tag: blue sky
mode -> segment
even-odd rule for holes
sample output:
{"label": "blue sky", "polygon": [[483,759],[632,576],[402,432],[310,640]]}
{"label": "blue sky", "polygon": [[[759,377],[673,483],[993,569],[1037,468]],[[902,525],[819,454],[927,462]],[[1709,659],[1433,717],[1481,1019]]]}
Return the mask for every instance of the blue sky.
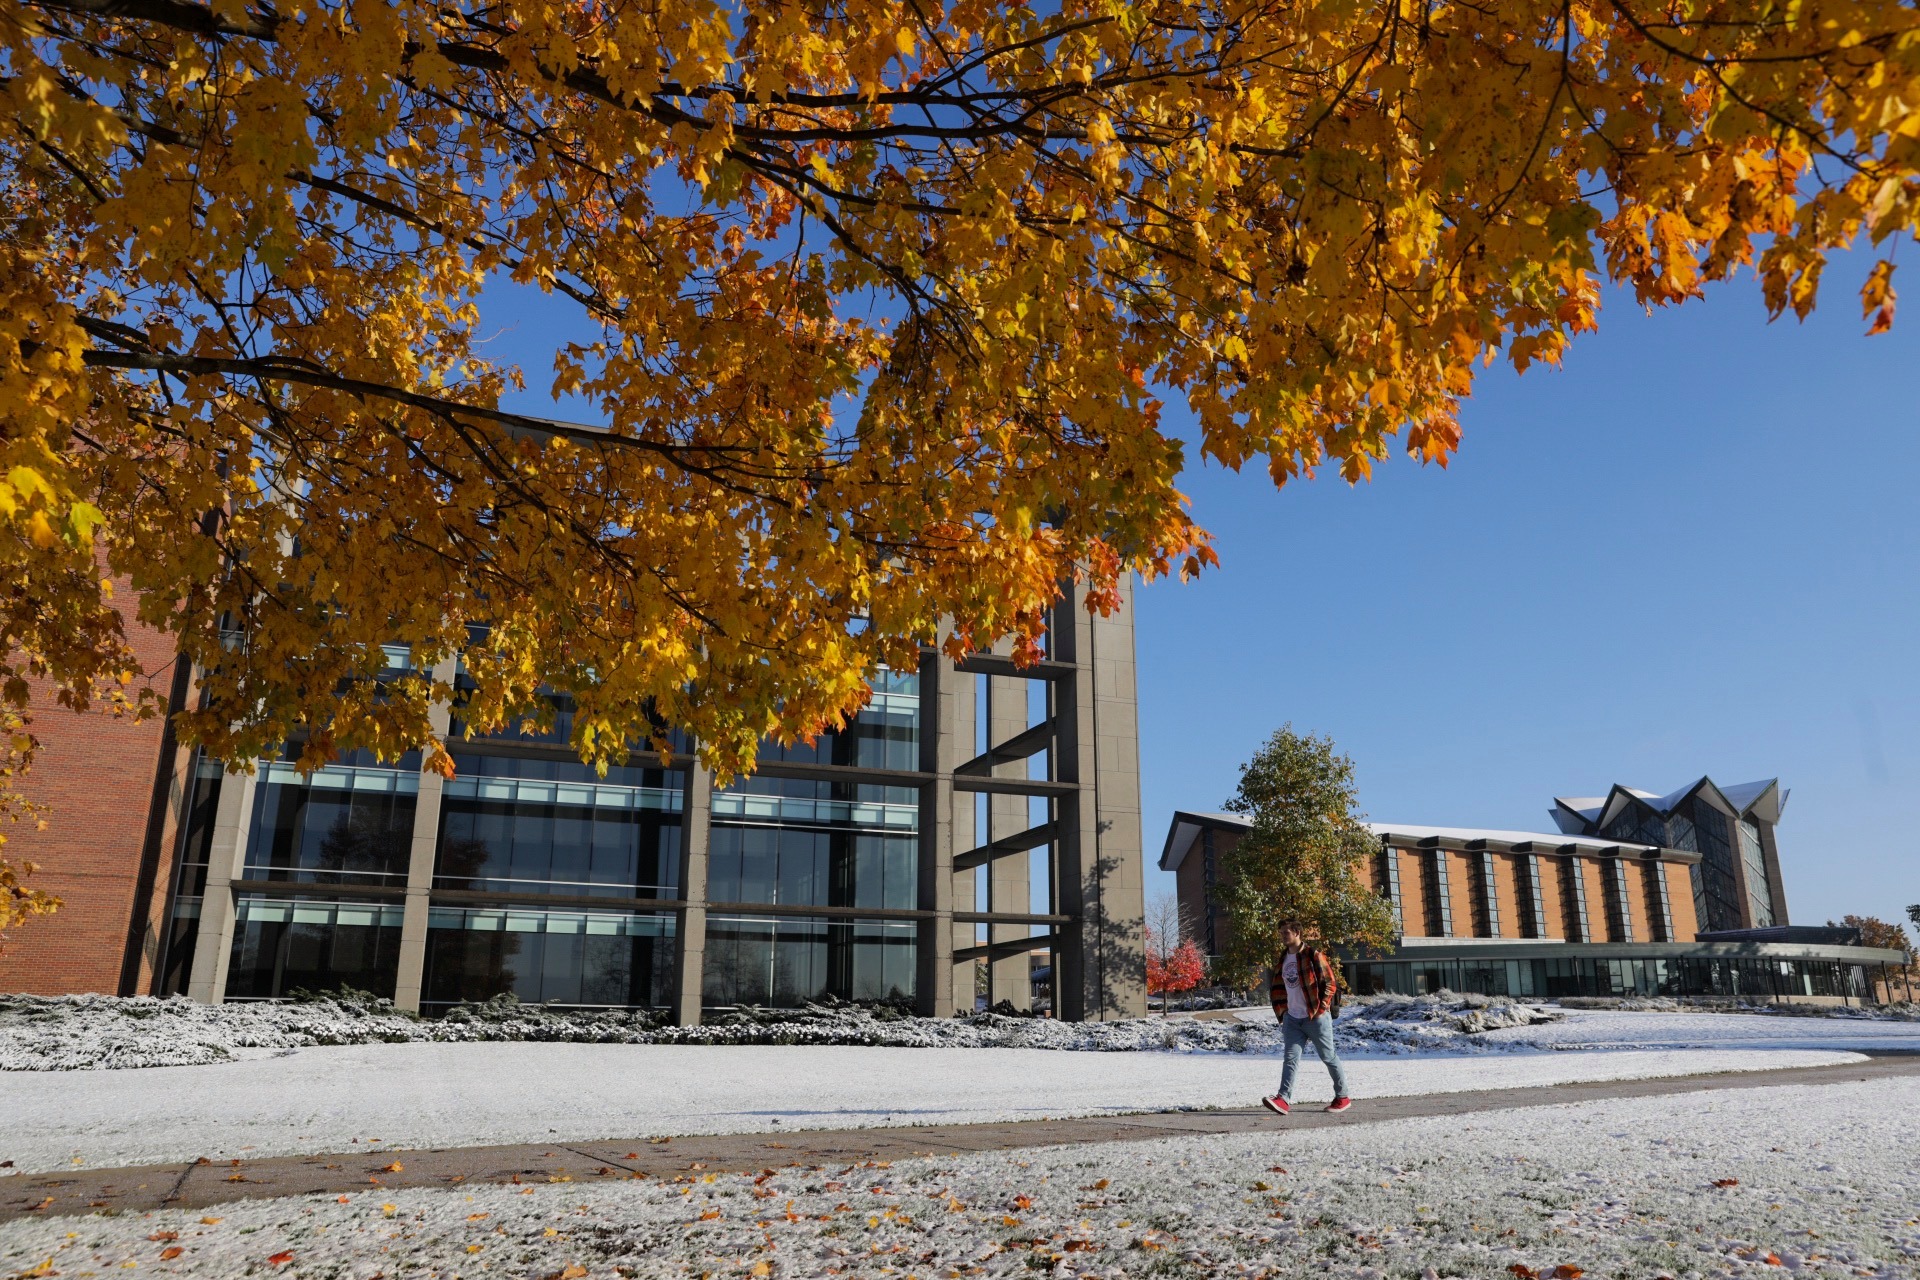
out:
{"label": "blue sky", "polygon": [[[1664,792],[1707,773],[1724,783],[1776,776],[1793,792],[1779,832],[1791,920],[1811,924],[1854,911],[1897,921],[1920,896],[1920,844],[1906,813],[1920,797],[1920,503],[1920,283],[1892,333],[1866,339],[1856,294],[1869,262],[1863,257],[1831,266],[1815,317],[1769,323],[1751,278],[1716,288],[1704,300],[1647,315],[1625,293],[1608,294],[1596,333],[1577,340],[1563,369],[1488,370],[1464,410],[1463,448],[1447,470],[1396,458],[1357,488],[1330,475],[1276,492],[1259,466],[1239,475],[1197,464],[1182,480],[1224,563],[1195,583],[1147,586],[1137,605],[1148,892],[1171,891],[1171,878],[1152,868],[1174,808],[1216,809],[1233,789],[1237,767],[1281,723],[1330,737],[1356,761],[1363,805],[1374,819],[1442,825],[1542,828],[1553,795],[1602,793],[1613,782]],[[494,354],[523,360],[530,386],[509,407],[597,419],[593,406],[546,396],[549,344],[579,326],[574,304],[513,288]],[[1183,431],[1184,407],[1169,405],[1166,428]]]}
{"label": "blue sky", "polygon": [[[1920,774],[1920,503],[1920,297],[1891,334],[1866,339],[1855,294],[1865,260],[1832,266],[1814,319],[1769,323],[1751,279],[1720,288],[1705,300],[1647,315],[1625,294],[1608,295],[1597,332],[1578,341],[1561,370],[1489,371],[1465,407],[1462,451],[1447,471],[1398,458],[1358,488],[1330,476],[1276,492],[1263,473],[1192,467],[1183,481],[1202,524],[1215,532],[1224,567],[1193,584],[1152,584],[1138,599],[1143,794],[1149,862],[1156,858],[1174,808],[1215,809],[1233,790],[1238,765],[1280,724],[1330,736],[1356,763],[1363,807],[1379,821],[1542,829],[1552,796],[1601,794],[1613,782],[1664,792],[1707,773],[1723,783],[1777,776],[1792,793],[1779,832],[1791,921],[1812,924],[1853,911],[1899,921],[1920,895],[1920,844],[1913,817]],[[1151,869],[1148,892],[1171,890],[1171,877]]]}

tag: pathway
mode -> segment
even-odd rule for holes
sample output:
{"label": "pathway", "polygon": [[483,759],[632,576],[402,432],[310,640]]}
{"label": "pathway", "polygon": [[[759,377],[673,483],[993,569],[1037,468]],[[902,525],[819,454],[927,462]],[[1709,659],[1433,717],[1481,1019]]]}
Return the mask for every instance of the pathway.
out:
{"label": "pathway", "polygon": [[1335,1117],[1311,1108],[1282,1120],[1259,1108],[1162,1112],[1078,1119],[663,1138],[567,1144],[460,1147],[431,1150],[361,1150],[323,1155],[83,1170],[0,1179],[0,1223],[31,1215],[139,1212],[163,1207],[200,1208],[238,1200],[365,1191],[372,1187],[448,1187],[461,1184],[581,1182],[850,1163],[952,1153],[1371,1123],[1408,1118],[1466,1114],[1614,1098],[1864,1080],[1920,1073],[1920,1054],[1877,1052],[1863,1062],[1768,1071],[1574,1083],[1509,1089],[1400,1096],[1359,1101],[1351,1112]]}

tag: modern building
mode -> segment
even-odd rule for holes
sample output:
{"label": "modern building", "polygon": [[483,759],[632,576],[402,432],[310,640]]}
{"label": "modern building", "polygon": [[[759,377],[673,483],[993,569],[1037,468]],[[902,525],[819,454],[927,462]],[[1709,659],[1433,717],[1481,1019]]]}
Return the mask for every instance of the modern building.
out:
{"label": "modern building", "polygon": [[[666,758],[647,750],[599,778],[567,748],[569,706],[557,700],[551,732],[465,738],[454,709],[444,709],[456,776],[423,772],[416,755],[386,763],[355,755],[301,777],[298,744],[239,773],[179,748],[157,722],[138,725],[44,709],[35,724],[46,743],[27,790],[50,801],[49,829],[15,836],[7,851],[43,865],[35,882],[61,895],[63,910],[18,928],[0,965],[0,990],[180,994],[206,1001],[276,999],[304,990],[356,987],[428,1014],[504,994],[574,1008],[658,1008],[689,1024],[716,1007],[795,1004],[824,996],[900,1000],[929,1015],[975,1008],[976,965],[988,965],[991,996],[1085,1020],[1144,1013],[1141,828],[1131,592],[1118,613],[1098,618],[1070,598],[1056,610],[1047,657],[1025,668],[990,653],[956,663],[929,649],[916,670],[883,673],[870,704],[845,730],[789,747],[766,743],[756,776],[719,789],[682,740]],[[1036,993],[1030,952],[1046,951],[1045,989]]]}
{"label": "modern building", "polygon": [[[1666,796],[1615,786],[1603,797],[1554,800],[1555,833],[1370,823],[1381,847],[1367,870],[1373,887],[1390,902],[1400,939],[1391,956],[1346,956],[1348,979],[1359,992],[1419,993],[1442,990],[1523,996],[1652,995],[1849,1001],[1874,998],[1902,953],[1861,947],[1851,931],[1789,927],[1775,832],[1787,794],[1772,780],[1723,788],[1706,777]],[[1217,896],[1225,856],[1251,828],[1242,814],[1176,812],[1159,863],[1175,874],[1179,900],[1200,944],[1212,955],[1226,948],[1228,925]]]}

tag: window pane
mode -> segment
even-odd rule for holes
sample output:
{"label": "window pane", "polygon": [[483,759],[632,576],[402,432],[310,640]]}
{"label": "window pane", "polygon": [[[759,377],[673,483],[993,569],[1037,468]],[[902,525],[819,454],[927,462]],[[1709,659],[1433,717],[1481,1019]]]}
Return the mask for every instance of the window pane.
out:
{"label": "window pane", "polygon": [[612,767],[604,780],[579,762],[455,754],[456,776],[445,787],[435,883],[447,888],[615,897],[677,898],[684,778],[681,771],[631,767]]}

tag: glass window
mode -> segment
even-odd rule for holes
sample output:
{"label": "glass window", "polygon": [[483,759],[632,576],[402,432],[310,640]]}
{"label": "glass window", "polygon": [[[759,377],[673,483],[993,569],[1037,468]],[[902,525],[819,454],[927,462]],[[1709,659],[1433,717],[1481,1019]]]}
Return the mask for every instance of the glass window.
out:
{"label": "glass window", "polygon": [[247,877],[314,883],[398,885],[406,882],[419,780],[419,757],[412,752],[394,765],[377,765],[370,753],[356,752],[303,778],[290,760],[298,756],[298,746],[288,746],[286,759],[260,763],[245,868]]}
{"label": "glass window", "polygon": [[578,761],[533,759],[455,753],[456,776],[447,782],[443,794],[435,883],[441,888],[635,898],[677,898],[679,883],[685,778],[683,771],[629,766],[611,767],[604,779]]}
{"label": "glass window", "polygon": [[918,789],[756,776],[714,795],[710,841],[709,898],[713,901],[910,909],[917,904],[918,836]]}
{"label": "glass window", "polygon": [[760,746],[762,760],[843,765],[877,769],[918,770],[919,762],[920,697],[918,673],[882,670],[872,678],[872,700],[845,728],[820,734],[812,743],[797,742],[787,747],[769,739]]}
{"label": "glass window", "polygon": [[[537,704],[492,733],[473,735],[477,740],[496,741],[502,740],[559,745],[571,743],[576,709],[574,695],[542,689]],[[454,714],[451,719],[450,735],[457,738],[467,737],[467,726],[458,711],[477,687],[463,659],[457,665],[454,678]],[[670,751],[684,754],[690,750],[690,743],[683,731],[656,722]],[[655,750],[649,741],[636,746],[636,755]],[[540,724],[543,715],[549,720],[545,728]]]}
{"label": "glass window", "polygon": [[831,994],[841,999],[912,1000],[916,985],[917,926],[911,922],[834,920],[800,917],[764,919],[718,915],[709,917],[702,999],[708,1006],[752,1005],[790,1007]]}
{"label": "glass window", "polygon": [[185,994],[190,978],[201,906],[209,865],[211,841],[224,769],[217,762],[197,757],[181,824],[179,855],[155,992],[160,995]]}
{"label": "glass window", "polygon": [[1743,817],[1739,824],[1742,863],[1745,872],[1749,907],[1754,927],[1768,927],[1774,923],[1771,893],[1760,832],[1757,822],[1750,817]]}
{"label": "glass window", "polygon": [[160,972],[155,993],[162,996],[187,993],[197,944],[202,898],[197,896],[190,898],[175,898],[168,921]]}
{"label": "glass window", "polygon": [[422,1008],[438,1012],[460,1002],[481,1002],[509,992],[524,1002],[579,1007],[664,1007],[672,1002],[676,918],[669,913],[583,912],[524,907],[464,909],[438,906],[430,909]]}
{"label": "glass window", "polygon": [[1718,810],[1696,798],[1691,802],[1692,816],[1701,858],[1692,871],[1697,916],[1704,932],[1742,928],[1742,916],[1734,873],[1731,835],[1726,817]]}
{"label": "glass window", "polygon": [[229,1001],[286,997],[300,991],[356,990],[391,999],[394,993],[403,909],[396,905],[241,896],[236,903],[236,922],[226,995]]}

